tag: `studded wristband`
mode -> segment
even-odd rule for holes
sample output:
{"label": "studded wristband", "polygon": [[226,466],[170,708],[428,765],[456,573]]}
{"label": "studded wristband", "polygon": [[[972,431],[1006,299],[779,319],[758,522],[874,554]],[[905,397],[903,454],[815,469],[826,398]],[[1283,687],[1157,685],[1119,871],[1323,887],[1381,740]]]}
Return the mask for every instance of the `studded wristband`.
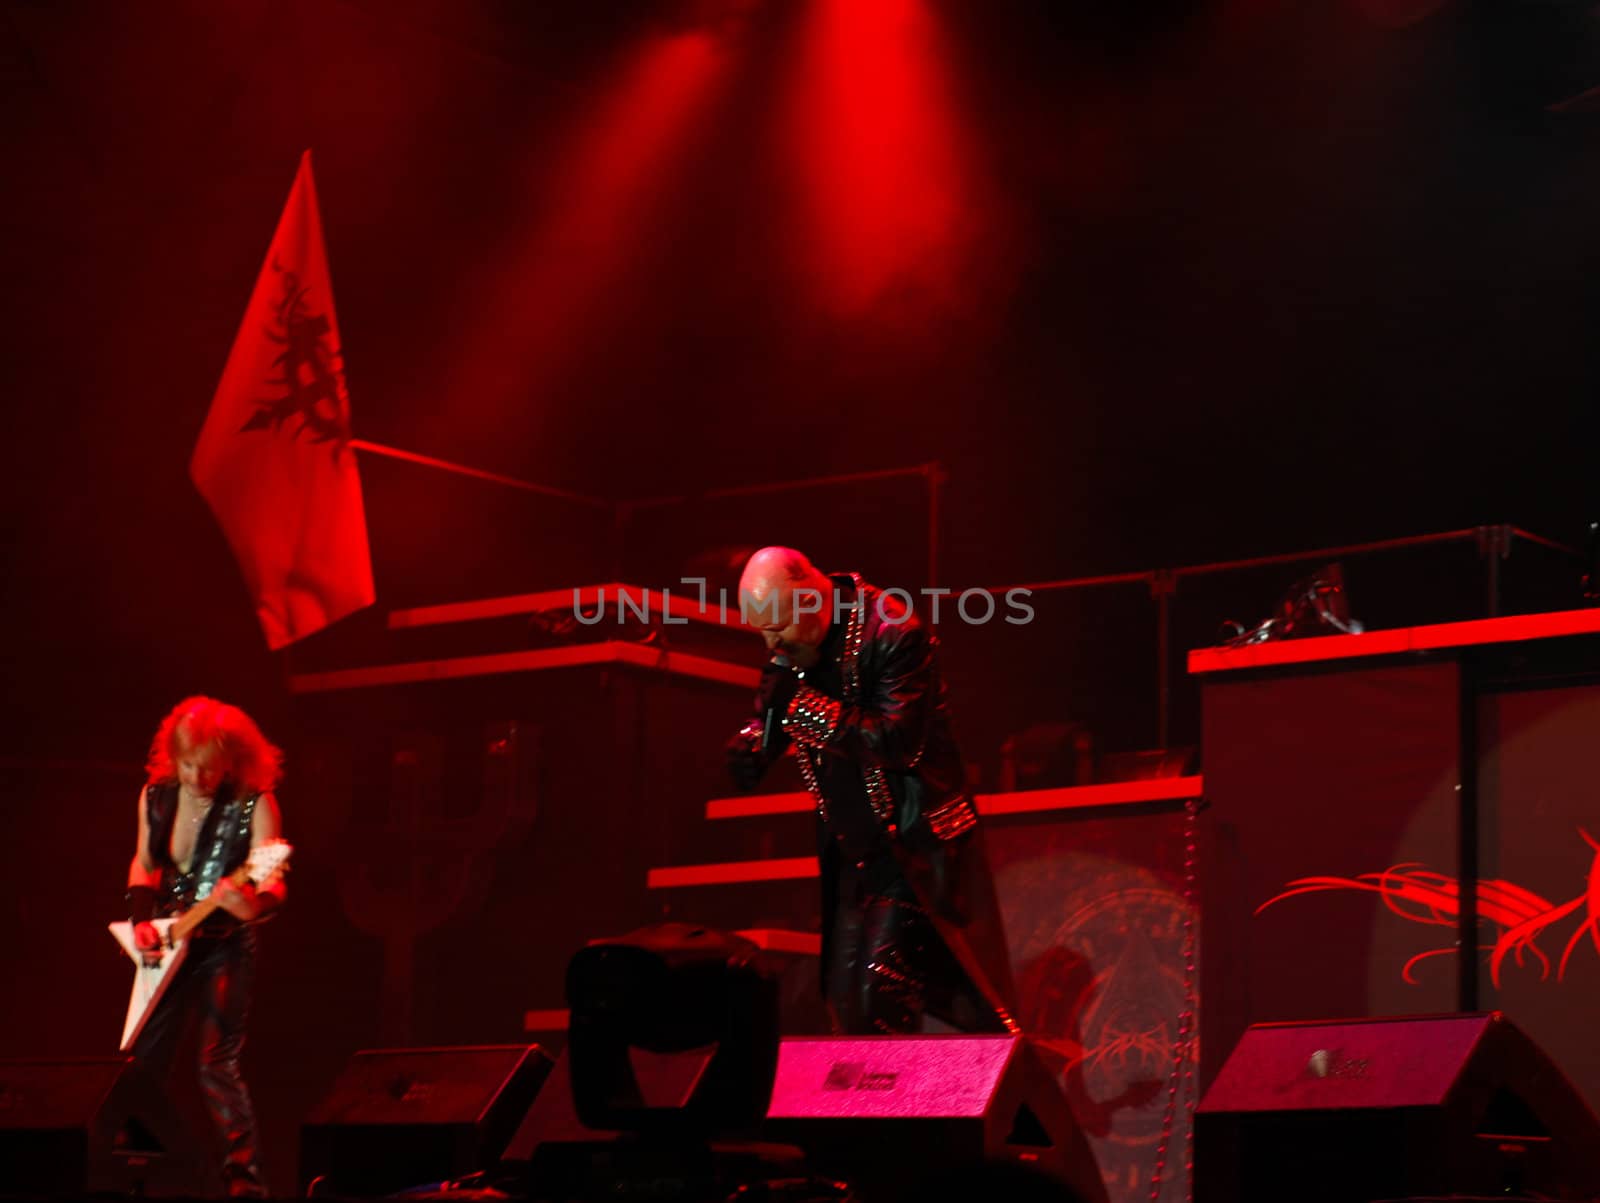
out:
{"label": "studded wristband", "polygon": [[970,830],[977,822],[977,815],[969,799],[964,795],[959,794],[956,798],[926,813],[930,828],[937,839],[944,841],[956,838]]}
{"label": "studded wristband", "polygon": [[136,885],[129,887],[125,896],[131,921],[135,925],[152,920],[156,912],[157,895],[155,890],[148,886]]}

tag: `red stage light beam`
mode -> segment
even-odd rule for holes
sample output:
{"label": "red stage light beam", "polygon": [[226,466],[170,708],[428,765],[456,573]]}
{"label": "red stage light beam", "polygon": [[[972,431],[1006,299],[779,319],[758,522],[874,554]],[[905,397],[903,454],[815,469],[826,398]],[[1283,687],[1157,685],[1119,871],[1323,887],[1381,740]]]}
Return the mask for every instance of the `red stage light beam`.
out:
{"label": "red stage light beam", "polygon": [[649,39],[630,57],[606,89],[606,101],[573,127],[558,167],[537,174],[543,192],[529,201],[535,217],[528,231],[491,270],[454,356],[449,389],[471,409],[467,420],[477,429],[492,430],[495,416],[515,406],[534,404],[541,388],[561,371],[600,303],[618,287],[652,231],[670,170],[725,75],[725,52],[712,34],[693,32]]}
{"label": "red stage light beam", "polygon": [[970,143],[953,92],[943,32],[923,0],[815,0],[806,11],[798,57],[788,92],[788,147],[797,181],[800,264],[826,308],[851,314],[866,308],[886,291],[907,281],[944,292],[952,290],[970,239],[975,199]]}

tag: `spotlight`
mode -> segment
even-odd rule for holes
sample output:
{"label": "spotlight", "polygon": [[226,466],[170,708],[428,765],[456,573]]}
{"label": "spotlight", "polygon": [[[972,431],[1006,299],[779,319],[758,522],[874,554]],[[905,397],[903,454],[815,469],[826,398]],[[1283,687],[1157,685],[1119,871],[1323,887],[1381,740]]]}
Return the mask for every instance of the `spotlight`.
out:
{"label": "spotlight", "polygon": [[[760,1125],[769,1107],[778,1060],[778,990],[775,978],[758,964],[759,948],[741,937],[678,922],[643,928],[618,939],[594,942],[573,956],[567,970],[568,1040],[565,1052],[574,1113],[586,1132],[573,1132],[566,1123],[551,1123],[530,1161],[528,1197],[541,1200],[608,1201],[649,1198],[661,1203],[715,1203],[779,1182],[808,1182],[803,1155],[797,1148],[737,1139]],[[836,1193],[789,1195],[798,1203]]]}
{"label": "spotlight", "polygon": [[575,1107],[584,1126],[601,1130],[700,1136],[753,1130],[766,1116],[779,1056],[777,980],[757,965],[758,948],[746,939],[701,927],[672,923],[645,928],[618,939],[593,943],[573,956],[566,974],[570,1014],[567,1052]]}

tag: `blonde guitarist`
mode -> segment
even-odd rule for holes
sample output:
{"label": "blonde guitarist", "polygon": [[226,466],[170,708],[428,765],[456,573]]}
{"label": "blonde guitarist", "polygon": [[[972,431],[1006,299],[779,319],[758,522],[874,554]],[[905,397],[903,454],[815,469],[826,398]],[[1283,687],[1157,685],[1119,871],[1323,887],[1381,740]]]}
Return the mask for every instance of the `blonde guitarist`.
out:
{"label": "blonde guitarist", "polygon": [[128,876],[132,943],[155,974],[163,971],[168,950],[154,919],[185,915],[205,917],[191,932],[182,918],[170,930],[185,930],[184,946],[146,1012],[137,1015],[138,984],[125,1031],[129,1051],[164,1081],[184,1030],[199,1024],[199,1082],[208,1110],[226,1148],[222,1179],[231,1197],[263,1197],[266,1193],[257,1162],[256,1131],[252,1103],[240,1071],[255,970],[255,924],[281,907],[286,894],[280,863],[259,882],[251,882],[249,866],[280,842],[280,813],[272,792],[280,775],[281,755],[247,714],[235,707],[198,695],[182,701],[164,720],[150,745],[146,784],[138,802],[138,843]]}

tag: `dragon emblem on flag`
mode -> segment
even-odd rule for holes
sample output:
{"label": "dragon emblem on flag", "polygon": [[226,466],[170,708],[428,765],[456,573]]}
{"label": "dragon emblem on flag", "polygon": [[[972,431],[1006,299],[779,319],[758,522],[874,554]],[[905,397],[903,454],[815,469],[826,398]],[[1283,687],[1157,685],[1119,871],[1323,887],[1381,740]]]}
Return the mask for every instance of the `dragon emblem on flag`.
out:
{"label": "dragon emblem on flag", "polygon": [[328,345],[332,326],[326,313],[314,312],[307,304],[308,287],[302,286],[295,271],[284,271],[276,261],[271,266],[282,278],[282,294],[273,309],[273,325],[265,332],[266,337],[283,348],[271,365],[279,373],[265,382],[282,392],[277,396],[256,400],[256,410],[240,429],[241,433],[264,430],[276,432],[293,421],[292,437],[307,436],[313,443],[334,442],[336,456],[343,451],[351,438],[342,374],[339,367],[340,351]]}

